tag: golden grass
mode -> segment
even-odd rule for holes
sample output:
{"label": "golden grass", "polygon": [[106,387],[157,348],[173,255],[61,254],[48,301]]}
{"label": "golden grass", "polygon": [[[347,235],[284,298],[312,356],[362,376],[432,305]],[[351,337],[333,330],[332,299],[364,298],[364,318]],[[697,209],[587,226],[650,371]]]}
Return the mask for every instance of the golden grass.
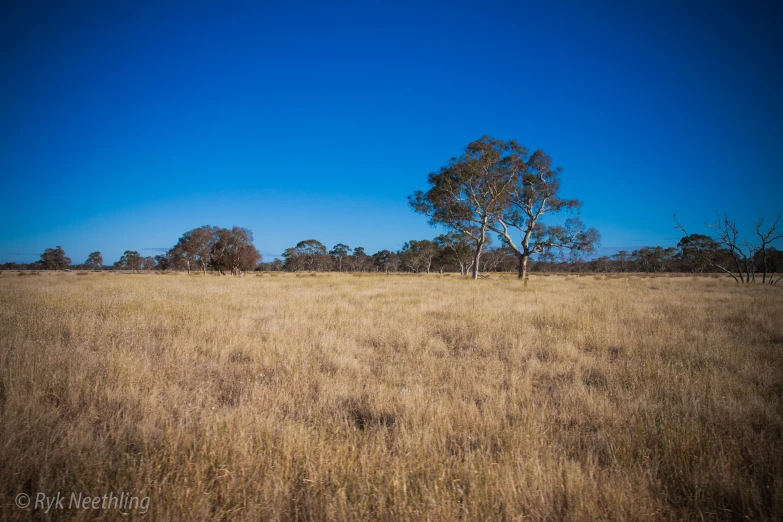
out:
{"label": "golden grass", "polygon": [[[16,494],[128,492],[151,497],[148,518],[194,520],[516,520],[783,519],[783,295],[780,288],[737,285],[723,279],[669,278],[532,277],[529,286],[502,275],[475,282],[450,276],[284,275],[242,278],[96,274],[59,274],[40,277],[0,277],[0,519],[28,519],[32,512],[13,506]],[[118,511],[64,510],[56,518],[117,519]]]}

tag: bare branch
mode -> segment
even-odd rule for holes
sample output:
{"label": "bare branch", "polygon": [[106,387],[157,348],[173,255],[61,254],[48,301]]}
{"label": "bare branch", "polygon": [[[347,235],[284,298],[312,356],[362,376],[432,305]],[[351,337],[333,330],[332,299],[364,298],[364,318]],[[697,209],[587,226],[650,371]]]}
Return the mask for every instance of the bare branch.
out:
{"label": "bare branch", "polygon": [[[697,244],[692,242],[690,239],[690,235],[676,218],[676,214],[674,214],[674,218],[677,228],[682,231],[689,246],[693,247],[699,257],[706,261],[709,265],[722,271],[732,276],[737,283],[741,282],[734,273],[723,266],[718,264],[704,254]],[[742,277],[741,271],[739,276]]]}

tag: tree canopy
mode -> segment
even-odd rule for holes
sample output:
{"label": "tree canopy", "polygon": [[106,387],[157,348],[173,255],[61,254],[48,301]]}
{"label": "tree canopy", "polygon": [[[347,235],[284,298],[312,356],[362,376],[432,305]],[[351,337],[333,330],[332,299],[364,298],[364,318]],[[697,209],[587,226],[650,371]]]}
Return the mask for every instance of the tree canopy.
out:
{"label": "tree canopy", "polygon": [[73,262],[65,253],[61,246],[57,246],[55,249],[47,248],[40,257],[44,269],[53,270],[63,270]]}

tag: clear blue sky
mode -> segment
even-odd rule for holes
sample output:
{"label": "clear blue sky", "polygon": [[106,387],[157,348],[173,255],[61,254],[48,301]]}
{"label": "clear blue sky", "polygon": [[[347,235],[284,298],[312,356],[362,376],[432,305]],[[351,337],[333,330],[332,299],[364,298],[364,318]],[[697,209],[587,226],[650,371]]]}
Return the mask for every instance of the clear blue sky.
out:
{"label": "clear blue sky", "polygon": [[426,187],[426,176],[483,134],[546,150],[563,169],[563,195],[584,200],[582,219],[602,232],[604,251],[677,242],[673,212],[695,232],[718,211],[733,215],[747,228],[760,211],[771,216],[781,211],[783,120],[783,10],[780,3],[652,2],[497,3],[431,4],[384,2],[274,2],[50,2],[17,0],[2,3],[0,16],[0,261],[34,261],[45,248],[61,244],[74,262],[83,262],[91,251],[100,250],[109,265],[128,248],[150,255],[174,244],[183,231],[205,224],[249,227],[266,260],[303,239],[316,238],[330,247],[340,241],[372,252],[440,233],[407,207],[406,195]]}

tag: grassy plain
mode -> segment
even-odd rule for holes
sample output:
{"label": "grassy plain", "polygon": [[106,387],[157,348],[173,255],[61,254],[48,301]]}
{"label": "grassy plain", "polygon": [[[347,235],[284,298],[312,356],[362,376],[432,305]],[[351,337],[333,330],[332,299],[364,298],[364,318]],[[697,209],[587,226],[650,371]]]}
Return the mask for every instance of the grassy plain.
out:
{"label": "grassy plain", "polygon": [[[225,277],[94,274],[83,276],[72,273],[32,277],[0,275],[0,519],[46,518],[42,512],[15,508],[15,495],[127,492],[151,497],[147,516],[132,510],[126,518],[201,520],[516,520],[783,519],[783,288],[737,285],[726,279],[532,276],[527,288],[511,277],[496,276],[475,282],[452,276],[290,275]],[[119,511],[64,510],[56,518],[115,520]]]}

